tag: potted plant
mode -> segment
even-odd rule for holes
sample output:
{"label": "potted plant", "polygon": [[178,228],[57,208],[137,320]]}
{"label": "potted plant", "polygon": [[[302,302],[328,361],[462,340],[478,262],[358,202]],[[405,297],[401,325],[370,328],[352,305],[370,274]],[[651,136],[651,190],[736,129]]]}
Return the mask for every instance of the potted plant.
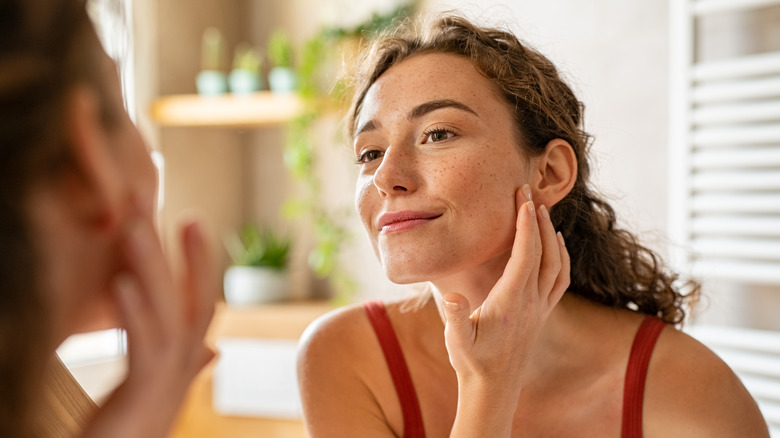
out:
{"label": "potted plant", "polygon": [[281,30],[277,30],[271,34],[268,43],[268,57],[272,67],[269,73],[269,87],[273,92],[282,93],[289,93],[295,91],[297,84],[297,80],[296,75],[292,67],[293,61],[293,50],[292,43],[287,33]]}
{"label": "potted plant", "polygon": [[227,304],[233,306],[248,306],[283,300],[288,294],[288,282],[286,270],[290,248],[290,242],[287,238],[279,236],[268,229],[262,229],[255,224],[245,224],[239,232],[225,243],[233,263],[226,271],[224,278],[224,291]]}
{"label": "potted plant", "polygon": [[231,93],[239,95],[243,95],[250,94],[259,90],[262,88],[262,82],[260,74],[260,70],[262,62],[259,54],[257,50],[247,43],[240,43],[235,50],[233,62],[233,68],[229,76],[229,84]]}
{"label": "potted plant", "polygon": [[227,91],[227,80],[226,75],[222,68],[222,60],[224,43],[222,34],[218,29],[211,27],[205,30],[202,37],[201,58],[201,69],[196,78],[196,84],[199,95],[210,96],[222,94]]}

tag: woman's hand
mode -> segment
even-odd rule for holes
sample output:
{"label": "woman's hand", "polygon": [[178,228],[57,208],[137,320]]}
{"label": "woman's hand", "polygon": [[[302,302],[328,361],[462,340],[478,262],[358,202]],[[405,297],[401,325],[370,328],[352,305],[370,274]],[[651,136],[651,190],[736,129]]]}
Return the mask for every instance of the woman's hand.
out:
{"label": "woman's hand", "polygon": [[470,306],[465,296],[454,293],[445,294],[442,298],[446,317],[445,340],[450,359],[458,377],[459,389],[458,412],[452,436],[507,436],[511,432],[512,420],[521,389],[521,377],[530,352],[547,319],[569,285],[570,259],[561,236],[556,234],[545,205],[535,209],[527,185],[515,195],[518,208],[515,238],[510,258],[503,273],[481,306],[469,314]]}
{"label": "woman's hand", "polygon": [[193,222],[182,228],[181,240],[185,268],[181,281],[175,282],[152,223],[138,215],[127,223],[122,245],[129,272],[117,278],[116,289],[123,325],[127,331],[129,371],[126,379],[96,414],[85,430],[84,437],[166,437],[192,379],[214,356],[213,352],[204,346],[203,339],[212,316],[216,297],[215,272],[205,238],[198,224]]}

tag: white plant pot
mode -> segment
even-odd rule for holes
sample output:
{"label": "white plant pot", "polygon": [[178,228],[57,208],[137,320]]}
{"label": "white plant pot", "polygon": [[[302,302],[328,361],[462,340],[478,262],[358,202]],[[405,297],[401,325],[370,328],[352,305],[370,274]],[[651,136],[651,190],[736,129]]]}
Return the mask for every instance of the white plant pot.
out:
{"label": "white plant pot", "polygon": [[261,77],[259,75],[243,69],[233,69],[228,77],[228,82],[231,93],[235,95],[248,95],[260,90],[262,87]]}
{"label": "white plant pot", "polygon": [[196,86],[199,94],[203,96],[216,96],[227,92],[227,78],[224,72],[212,70],[201,70],[196,77]]}
{"label": "white plant pot", "polygon": [[244,307],[283,300],[287,297],[288,289],[288,283],[286,271],[263,267],[231,266],[226,271],[224,277],[224,291],[227,304],[231,306]]}
{"label": "white plant pot", "polygon": [[272,92],[282,94],[295,92],[297,85],[297,78],[295,72],[291,68],[281,67],[275,67],[270,70],[268,79],[269,87]]}

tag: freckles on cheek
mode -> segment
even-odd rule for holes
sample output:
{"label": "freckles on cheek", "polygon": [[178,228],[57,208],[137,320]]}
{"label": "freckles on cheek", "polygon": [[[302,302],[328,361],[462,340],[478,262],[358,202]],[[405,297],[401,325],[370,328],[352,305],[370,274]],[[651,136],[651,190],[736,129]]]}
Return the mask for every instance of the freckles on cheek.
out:
{"label": "freckles on cheek", "polygon": [[355,200],[355,208],[357,213],[363,223],[364,227],[368,230],[371,221],[369,203],[370,205],[370,192],[373,185],[371,177],[361,176],[357,181],[356,185]]}
{"label": "freckles on cheek", "polygon": [[481,199],[486,183],[489,186],[495,183],[495,176],[486,170],[484,164],[480,162],[466,162],[461,166],[449,166],[440,173],[441,178],[439,184],[450,188],[451,192],[458,193],[461,197]]}

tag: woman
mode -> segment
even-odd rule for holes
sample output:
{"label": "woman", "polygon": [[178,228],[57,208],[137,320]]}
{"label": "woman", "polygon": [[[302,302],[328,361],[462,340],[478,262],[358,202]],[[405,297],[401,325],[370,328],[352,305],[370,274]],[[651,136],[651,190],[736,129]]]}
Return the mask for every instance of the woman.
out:
{"label": "woman", "polygon": [[614,211],[589,188],[588,135],[581,130],[582,106],[548,60],[507,32],[475,26],[462,18],[450,15],[417,31],[408,26],[375,41],[361,64],[349,126],[360,171],[356,194],[356,208],[389,279],[397,283],[428,282],[432,293],[416,300],[348,307],[331,313],[310,327],[300,347],[299,374],[307,428],[313,437],[478,437],[533,436],[621,437],[769,436],[755,402],[729,368],[702,345],[671,326],[683,322],[685,307],[697,292],[682,294],[655,254],[639,245],[633,235],[616,228]]}
{"label": "woman", "polygon": [[[85,0],[0,0],[0,114],[1,242],[0,273],[3,283],[0,307],[0,437],[65,436],[70,432],[59,429],[75,422],[83,437],[165,437],[191,379],[214,354],[203,346],[203,337],[213,311],[215,277],[201,228],[194,222],[183,227],[182,238],[185,271],[181,282],[173,280],[153,226],[156,174],[145,145],[123,108],[116,66],[103,50],[85,10]],[[55,358],[55,349],[69,334],[117,323],[128,331],[129,370],[125,380],[98,411],[82,393],[58,386],[68,379]],[[48,399],[66,395],[74,399],[57,404]],[[71,422],[47,416],[71,416]]]}

